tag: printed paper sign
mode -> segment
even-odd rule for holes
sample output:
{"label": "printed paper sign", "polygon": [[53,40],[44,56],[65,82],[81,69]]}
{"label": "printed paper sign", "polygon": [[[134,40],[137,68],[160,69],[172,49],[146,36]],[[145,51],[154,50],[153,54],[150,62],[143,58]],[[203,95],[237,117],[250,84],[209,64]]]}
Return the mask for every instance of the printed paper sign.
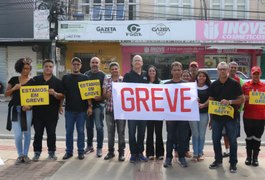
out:
{"label": "printed paper sign", "polygon": [[197,87],[196,83],[189,83],[167,84],[152,84],[130,83],[113,83],[113,89],[114,115],[115,119],[132,120],[164,120],[187,121],[199,121],[199,109],[197,99]]}
{"label": "printed paper sign", "polygon": [[261,105],[265,105],[265,92],[249,92],[249,104]]}
{"label": "printed paper sign", "polygon": [[28,106],[45,105],[49,105],[49,95],[48,91],[49,87],[46,85],[42,85],[40,86],[21,86],[20,90],[20,94],[21,104],[23,106]]}
{"label": "printed paper sign", "polygon": [[214,114],[217,115],[222,116],[226,115],[232,117],[230,118],[234,118],[234,108],[232,106],[228,105],[223,105],[218,101],[216,101],[210,100],[209,103],[208,113],[210,114]]}
{"label": "printed paper sign", "polygon": [[101,96],[101,89],[100,82],[97,78],[97,80],[90,80],[79,82],[78,83],[79,88],[82,100],[85,100],[95,98],[97,96]]}

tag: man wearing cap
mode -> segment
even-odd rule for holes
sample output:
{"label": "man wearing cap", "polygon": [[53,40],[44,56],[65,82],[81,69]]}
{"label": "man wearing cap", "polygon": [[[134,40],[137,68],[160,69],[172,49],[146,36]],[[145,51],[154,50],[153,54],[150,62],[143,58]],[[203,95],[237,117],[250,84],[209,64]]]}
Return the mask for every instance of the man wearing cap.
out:
{"label": "man wearing cap", "polygon": [[198,72],[199,66],[197,62],[196,61],[192,61],[189,65],[189,70],[191,75],[191,79],[190,82],[195,82],[196,80],[196,76]]}
{"label": "man wearing cap", "polygon": [[[246,134],[246,151],[247,157],[245,163],[247,165],[257,166],[259,165],[258,160],[258,155],[260,150],[261,138],[262,135],[264,131],[265,119],[265,99],[264,95],[265,91],[265,83],[261,82],[260,79],[261,75],[261,71],[260,67],[256,66],[252,67],[251,72],[252,80],[245,83],[242,88],[245,96],[246,101],[245,101],[243,118],[244,126],[244,130]],[[249,99],[250,101],[250,96],[249,98],[250,93],[261,93],[261,91],[263,95],[259,95],[260,97],[259,99],[263,101],[263,103],[261,104],[250,104]]]}
{"label": "man wearing cap", "polygon": [[79,89],[78,82],[84,81],[88,80],[87,76],[80,73],[81,65],[82,67],[82,62],[80,58],[74,57],[71,62],[72,73],[63,76],[62,80],[65,94],[65,98],[66,102],[65,107],[65,117],[66,139],[66,152],[63,158],[65,160],[71,158],[73,155],[73,139],[74,127],[76,123],[77,135],[77,141],[78,159],[84,159],[84,145],[85,137],[84,128],[87,114],[92,114],[92,107],[87,105],[90,103],[90,100],[82,100]]}
{"label": "man wearing cap", "polygon": [[231,173],[235,173],[237,170],[236,166],[238,161],[237,158],[237,133],[236,129],[237,123],[237,119],[239,115],[238,110],[239,105],[244,102],[244,96],[240,84],[230,78],[228,75],[229,68],[227,62],[220,62],[217,67],[218,73],[218,79],[212,83],[210,87],[209,94],[210,95],[209,100],[219,101],[223,105],[230,105],[234,110],[234,114],[233,118],[229,116],[225,115],[222,116],[213,114],[211,123],[212,131],[212,136],[213,144],[215,155],[215,161],[208,167],[211,169],[215,169],[221,166],[223,158],[222,155],[221,141],[222,135],[222,131],[225,126],[226,131],[230,144],[230,167],[229,169]]}

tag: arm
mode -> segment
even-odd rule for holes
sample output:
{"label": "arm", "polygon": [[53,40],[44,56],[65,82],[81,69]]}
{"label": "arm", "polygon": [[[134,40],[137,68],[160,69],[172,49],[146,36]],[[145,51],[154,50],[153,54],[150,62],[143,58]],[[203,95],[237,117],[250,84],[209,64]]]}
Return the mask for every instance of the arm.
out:
{"label": "arm", "polygon": [[88,107],[87,112],[88,116],[91,116],[93,112],[93,108],[92,101],[91,99],[88,99]]}
{"label": "arm", "polygon": [[11,84],[8,84],[5,94],[5,97],[11,96],[13,93],[15,91],[19,89],[20,89],[21,85],[22,84],[16,84],[13,88]]}
{"label": "arm", "polygon": [[237,97],[237,98],[233,100],[230,100],[224,99],[219,102],[224,105],[230,105],[228,104],[233,105],[231,104],[237,105],[241,105],[245,100],[245,98],[243,94]]}

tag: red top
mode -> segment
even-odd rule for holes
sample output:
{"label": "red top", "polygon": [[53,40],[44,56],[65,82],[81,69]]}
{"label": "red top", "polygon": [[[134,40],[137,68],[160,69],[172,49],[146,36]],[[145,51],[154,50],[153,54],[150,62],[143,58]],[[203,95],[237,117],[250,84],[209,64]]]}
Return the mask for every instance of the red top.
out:
{"label": "red top", "polygon": [[[246,101],[244,107],[244,112],[243,117],[248,119],[259,120],[265,120],[265,105],[257,105],[249,104],[249,101]],[[247,82],[242,86],[243,94],[249,96],[249,92],[253,91],[257,92],[255,91],[261,92],[265,92],[265,83],[261,82],[255,83],[254,84],[252,80]]]}

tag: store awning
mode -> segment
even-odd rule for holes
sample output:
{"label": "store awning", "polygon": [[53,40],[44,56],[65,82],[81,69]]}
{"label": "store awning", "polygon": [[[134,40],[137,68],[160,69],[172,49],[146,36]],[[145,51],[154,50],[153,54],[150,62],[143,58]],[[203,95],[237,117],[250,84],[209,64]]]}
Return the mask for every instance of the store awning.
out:
{"label": "store awning", "polygon": [[208,49],[255,49],[260,50],[264,48],[265,46],[262,46],[258,45],[260,46],[248,45],[214,45],[207,48]]}

